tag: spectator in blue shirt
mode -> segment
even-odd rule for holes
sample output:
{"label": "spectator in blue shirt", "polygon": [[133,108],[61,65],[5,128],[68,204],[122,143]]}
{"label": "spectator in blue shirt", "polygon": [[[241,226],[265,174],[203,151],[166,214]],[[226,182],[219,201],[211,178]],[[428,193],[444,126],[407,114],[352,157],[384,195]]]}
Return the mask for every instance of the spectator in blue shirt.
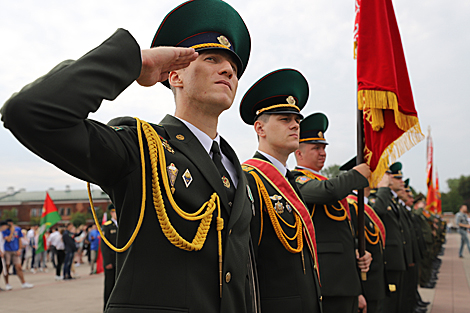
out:
{"label": "spectator in blue shirt", "polygon": [[6,286],[6,290],[10,290],[13,288],[9,283],[9,275],[8,271],[10,264],[13,264],[16,270],[18,278],[19,278],[22,284],[22,288],[32,288],[33,285],[25,281],[21,265],[21,258],[22,244],[20,238],[23,237],[20,227],[14,225],[12,219],[7,220],[8,228],[2,232],[3,237],[5,241],[4,244],[4,257],[6,265],[5,268],[7,269],[4,274],[5,282]]}
{"label": "spectator in blue shirt", "polygon": [[100,239],[100,235],[95,224],[93,224],[90,233],[89,231],[88,239],[90,243],[90,252],[91,266],[91,270],[90,274],[96,274],[96,265],[98,253],[99,243]]}

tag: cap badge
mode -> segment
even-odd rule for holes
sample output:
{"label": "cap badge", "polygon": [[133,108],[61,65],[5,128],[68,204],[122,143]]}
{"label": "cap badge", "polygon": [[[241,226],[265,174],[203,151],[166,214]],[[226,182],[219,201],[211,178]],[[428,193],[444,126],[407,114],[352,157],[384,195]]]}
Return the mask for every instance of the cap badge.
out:
{"label": "cap badge", "polygon": [[221,44],[227,47],[228,49],[231,45],[229,41],[225,36],[221,35],[222,36],[217,37],[218,40],[220,44]]}
{"label": "cap badge", "polygon": [[323,134],[320,130],[320,132],[318,132],[318,136],[321,138],[323,138]]}
{"label": "cap badge", "polygon": [[288,104],[293,105],[297,104],[296,103],[295,98],[293,96],[289,96],[286,100]]}

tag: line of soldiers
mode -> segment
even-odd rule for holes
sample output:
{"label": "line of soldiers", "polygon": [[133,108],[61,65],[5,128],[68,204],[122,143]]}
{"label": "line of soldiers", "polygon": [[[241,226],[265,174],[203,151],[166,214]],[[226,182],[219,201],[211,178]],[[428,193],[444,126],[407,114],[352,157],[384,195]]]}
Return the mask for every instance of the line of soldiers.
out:
{"label": "line of soldiers", "polygon": [[[9,99],[1,109],[3,123],[27,148],[71,175],[98,185],[109,195],[115,207],[119,226],[116,231],[116,260],[113,266],[115,282],[110,295],[105,289],[105,312],[296,312],[355,313],[367,306],[369,312],[414,312],[417,304],[417,294],[419,251],[411,214],[398,200],[404,185],[393,167],[385,177],[375,195],[375,203],[369,212],[365,230],[372,246],[362,257],[357,253],[354,190],[367,188],[370,170],[367,164],[352,165],[337,177],[328,179],[320,174],[326,159],[328,119],[323,113],[315,113],[303,118],[301,111],[307,103],[309,92],[307,80],[298,70],[287,68],[276,70],[263,76],[248,89],[239,105],[242,121],[254,128],[258,138],[258,148],[253,157],[241,164],[232,148],[217,132],[218,116],[231,106],[250,55],[250,36],[242,19],[230,5],[220,0],[193,0],[178,6],[164,18],[149,49],[141,49],[129,32],[121,29],[99,46],[76,61],[65,61]],[[143,86],[152,86],[161,81],[175,96],[175,114],[166,116],[158,125],[127,117],[113,119],[107,125],[87,118],[88,114],[99,109],[103,99],[113,100],[134,81]],[[295,153],[297,167],[291,171],[285,166],[290,153]],[[361,274],[370,272],[369,279],[361,282]],[[112,233],[105,227],[105,237]],[[367,285],[377,283],[377,288]]]}

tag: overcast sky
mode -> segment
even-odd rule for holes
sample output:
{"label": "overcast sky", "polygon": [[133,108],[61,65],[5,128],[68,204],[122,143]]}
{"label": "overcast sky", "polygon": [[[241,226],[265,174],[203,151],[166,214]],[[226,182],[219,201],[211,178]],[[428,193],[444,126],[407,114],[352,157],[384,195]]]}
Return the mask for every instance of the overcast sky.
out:
{"label": "overcast sky", "polygon": [[[302,113],[324,112],[330,120],[330,126],[325,135],[329,142],[326,166],[343,163],[355,155],[356,131],[356,63],[352,56],[352,36],[354,17],[354,0],[341,0],[329,1],[305,0],[288,1],[269,0],[227,0],[241,15],[248,27],[252,40],[251,56],[246,71],[239,84],[237,96],[231,109],[223,113],[219,121],[219,133],[229,141],[242,161],[251,157],[258,146],[254,130],[239,118],[239,103],[244,93],[257,79],[271,71],[286,67],[298,69],[308,79],[311,97]],[[469,100],[466,95],[470,81],[470,0],[439,1],[397,0],[393,2],[400,30],[417,111],[423,133],[427,136],[427,127],[431,126],[435,152],[434,157],[440,180],[441,190],[447,191],[446,179],[470,175],[469,147],[470,119]],[[62,60],[78,58],[105,40],[119,27],[130,31],[142,48],[148,48],[161,21],[180,1],[118,0],[85,0],[77,1],[41,0],[3,1],[0,13],[0,102],[7,100],[13,92],[45,73]],[[73,190],[86,188],[85,183],[67,175],[34,155],[17,141],[8,130],[0,126],[0,191],[4,191],[10,186],[36,192],[50,188],[62,191],[69,184]],[[104,102],[99,111],[89,117],[106,123],[115,116],[135,116],[150,122],[159,122],[165,114],[174,112],[174,102],[171,92],[160,84],[149,88],[140,87],[135,82],[113,102]],[[411,178],[411,184],[415,189],[425,192],[426,144],[424,140],[401,157],[405,178]],[[292,156],[287,163],[291,168],[296,164]]]}

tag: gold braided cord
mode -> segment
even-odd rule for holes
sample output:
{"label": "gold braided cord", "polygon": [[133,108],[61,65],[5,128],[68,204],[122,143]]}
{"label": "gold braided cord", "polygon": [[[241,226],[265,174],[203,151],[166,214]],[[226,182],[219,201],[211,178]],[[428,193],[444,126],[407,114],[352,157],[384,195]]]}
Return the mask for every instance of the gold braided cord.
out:
{"label": "gold braided cord", "polygon": [[[377,244],[380,238],[379,233],[379,232],[378,228],[374,225],[375,233],[372,233],[369,229],[365,227],[366,233],[365,231],[365,236],[367,240],[370,244],[375,245]],[[372,236],[376,236],[376,240],[374,241],[371,240],[368,234],[370,234]]]}
{"label": "gold braided cord", "polygon": [[256,111],[256,115],[258,115],[262,113],[263,112],[273,109],[283,107],[295,108],[299,113],[300,111],[300,110],[296,105],[292,104],[278,104],[267,107],[259,109],[261,110]]}
{"label": "gold braided cord", "polygon": [[[302,223],[299,215],[294,212],[293,213],[295,217],[295,223],[293,228],[296,228],[296,233],[292,238],[288,237],[282,228],[276,216],[276,212],[275,211],[268,193],[264,185],[259,177],[256,173],[250,172],[250,173],[254,178],[256,182],[259,191],[260,191],[265,204],[266,204],[267,211],[271,221],[276,234],[278,238],[287,251],[294,253],[299,253],[303,248]],[[293,248],[286,239],[293,240],[297,239],[297,248]]]}
{"label": "gold braided cord", "polygon": [[[372,245],[376,245],[380,239],[379,230],[378,228],[374,223],[374,227],[375,233],[373,233],[366,227],[364,227],[365,231],[364,233],[365,235],[366,240]],[[356,213],[357,215],[358,207],[355,201],[351,200],[348,198],[347,200],[349,204],[351,204],[355,207]],[[374,241],[371,240],[368,234],[369,234],[372,236],[377,236],[376,240]]]}
{"label": "gold braided cord", "polygon": [[[116,252],[123,252],[127,250],[131,246],[137,235],[140,230],[144,216],[145,209],[146,195],[145,163],[142,135],[139,127],[138,138],[141,160],[142,184],[142,195],[141,208],[139,217],[137,225],[131,237],[124,247],[120,248],[117,248],[109,242],[102,232],[101,228],[97,219],[96,213],[93,202],[90,188],[90,184],[91,183],[87,182],[87,187],[89,200],[93,218],[101,237],[107,246],[111,249]],[[140,120],[136,119],[138,124],[139,126],[139,121]]]}
{"label": "gold braided cord", "polygon": [[328,210],[328,206],[326,205],[324,205],[325,212],[328,217],[336,221],[342,221],[346,219],[347,217],[347,213],[345,209],[343,208],[338,209],[336,208],[332,205],[330,206],[332,207],[337,211],[344,211],[344,215],[342,216],[335,216],[331,214]]}
{"label": "gold braided cord", "polygon": [[[222,240],[221,233],[224,221],[221,217],[220,206],[220,201],[217,194],[213,193],[209,201],[203,204],[201,208],[195,213],[187,213],[180,209],[173,198],[169,186],[167,175],[162,175],[163,182],[169,201],[176,212],[182,217],[189,221],[202,220],[191,244],[180,236],[171,224],[165,209],[158,179],[158,160],[161,166],[161,172],[165,174],[165,166],[166,162],[163,147],[160,138],[154,129],[147,123],[136,118],[142,170],[142,196],[141,209],[137,226],[127,244],[122,248],[116,248],[106,239],[102,232],[97,219],[90,190],[90,184],[87,183],[89,198],[93,216],[95,223],[104,242],[113,250],[117,252],[123,252],[128,249],[135,239],[139,231],[144,217],[146,196],[145,162],[141,129],[143,129],[148,143],[151,162],[152,173],[153,201],[162,230],[166,237],[172,244],[181,249],[189,251],[197,251],[202,249],[208,233],[212,219],[212,214],[217,207],[218,209],[218,216],[216,220],[218,235],[218,247],[219,261],[221,260],[222,252]],[[207,210],[202,214],[200,214],[205,208]]]}
{"label": "gold braided cord", "polygon": [[217,47],[224,48],[230,50],[229,47],[226,46],[221,44],[213,43],[203,43],[205,44],[200,44],[189,47],[192,48],[197,49],[201,48],[212,47]]}
{"label": "gold braided cord", "polygon": [[[167,175],[162,175],[163,184],[169,201],[176,212],[183,218],[190,221],[194,221],[201,220],[197,231],[192,242],[189,242],[180,235],[172,225],[165,210],[158,177],[158,163],[160,164],[161,172],[165,174],[165,168],[166,162],[163,147],[160,138],[154,129],[147,122],[136,119],[138,123],[138,128],[140,132],[140,123],[142,124],[142,128],[146,137],[149,150],[152,172],[153,200],[158,219],[163,232],[169,241],[178,248],[188,251],[196,251],[201,250],[205,242],[212,218],[212,214],[217,207],[218,209],[217,228],[219,240],[219,257],[222,252],[221,233],[223,226],[223,221],[220,210],[220,201],[217,194],[213,193],[209,201],[203,204],[201,208],[194,213],[188,213],[184,211],[177,205],[172,196],[168,181]],[[201,214],[205,208],[205,212]]]}

